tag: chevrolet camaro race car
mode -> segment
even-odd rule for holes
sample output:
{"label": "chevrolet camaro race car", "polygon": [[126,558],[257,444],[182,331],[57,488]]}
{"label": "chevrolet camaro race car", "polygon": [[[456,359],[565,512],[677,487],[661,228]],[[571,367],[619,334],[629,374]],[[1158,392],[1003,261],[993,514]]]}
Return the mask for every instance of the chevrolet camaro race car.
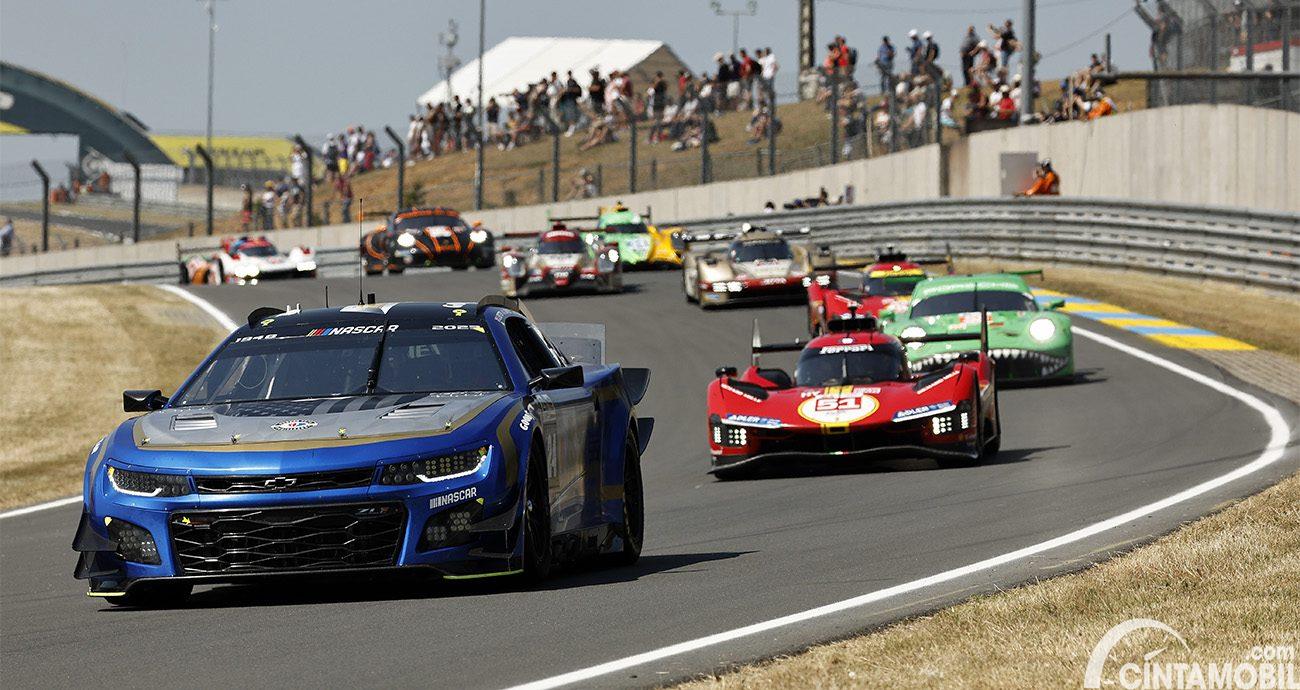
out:
{"label": "chevrolet camaro race car", "polygon": [[[831,271],[806,278],[809,313],[809,329],[813,336],[826,331],[825,322],[845,318],[858,314],[876,316],[886,312],[897,314],[905,313],[914,286],[929,276],[920,264],[909,261],[904,253],[891,251],[879,254],[875,263],[865,267],[862,273]],[[848,278],[854,278],[853,284],[845,284]]]}
{"label": "chevrolet camaro race car", "polygon": [[587,242],[599,246],[612,245],[617,248],[625,267],[630,270],[645,268],[675,268],[681,265],[681,257],[674,244],[674,236],[680,233],[680,228],[660,228],[651,224],[649,210],[643,215],[630,211],[621,202],[611,207],[601,207],[596,217],[577,217],[551,218],[553,222],[596,221],[596,230],[579,230]]}
{"label": "chevrolet camaro race car", "polygon": [[[812,269],[809,248],[803,244],[792,244],[785,238],[792,232],[751,226],[746,222],[738,233],[720,233],[683,236],[687,249],[683,256],[683,287],[687,301],[708,308],[743,302],[776,302],[802,300],[805,294],[805,278],[810,276]],[[808,235],[808,228],[802,228],[792,234]],[[728,244],[719,248],[716,242],[729,240]]]}
{"label": "chevrolet camaro race car", "polygon": [[[709,446],[712,458],[711,472],[722,480],[752,475],[760,463],[782,461],[845,460],[890,457],[929,457],[948,467],[982,463],[999,451],[1001,430],[993,363],[983,351],[968,352],[935,371],[916,376],[908,368],[903,341],[877,331],[874,317],[856,317],[828,322],[831,332],[802,343],[763,344],[755,322],[752,365],[738,377],[735,368],[719,367],[717,378],[709,384],[707,396]],[[793,376],[781,369],[761,367],[760,353],[801,352]],[[929,336],[922,341],[946,341],[950,336]]]}
{"label": "chevrolet camaro race car", "polygon": [[886,314],[885,331],[906,339],[938,334],[966,334],[966,340],[912,344],[907,351],[913,371],[925,371],[940,367],[978,346],[982,319],[987,321],[990,354],[996,362],[998,379],[1004,381],[1070,380],[1074,374],[1074,357],[1070,317],[1055,310],[1063,303],[1048,304],[1045,310],[1040,308],[1021,274],[1009,273],[935,277],[916,284],[909,309],[904,315]]}
{"label": "chevrolet camaro race car", "polygon": [[309,247],[296,245],[287,252],[279,251],[265,236],[251,237],[224,238],[218,252],[208,257],[193,256],[180,262],[180,284],[211,284],[224,283],[255,284],[261,280],[287,278],[316,277],[317,267],[314,251]]}
{"label": "chevrolet camaro race car", "polygon": [[79,555],[74,576],[89,580],[89,594],[132,605],[167,605],[183,600],[193,585],[265,576],[416,571],[452,579],[512,575],[539,580],[560,560],[596,553],[609,563],[631,563],[639,557],[644,529],[640,458],[650,438],[654,420],[636,417],[635,407],[646,391],[650,371],[604,363],[604,327],[586,324],[535,325],[519,302],[498,296],[475,303],[391,303],[284,312],[263,306],[216,348],[170,399],[157,390],[125,392],[124,410],[139,413],[94,445],[86,464],[82,514],[73,544]]}
{"label": "chevrolet camaro race car", "polygon": [[612,245],[594,245],[560,223],[556,223],[551,230],[541,233],[535,247],[527,249],[503,248],[500,258],[502,290],[509,296],[523,296],[543,292],[556,294],[581,291],[607,293],[621,292],[623,288],[622,261],[617,247]]}
{"label": "chevrolet camaro race car", "polygon": [[361,240],[360,251],[366,274],[397,273],[413,267],[489,268],[495,263],[494,237],[492,233],[476,224],[468,224],[458,212],[446,207],[406,209],[393,214],[386,224],[366,234]]}

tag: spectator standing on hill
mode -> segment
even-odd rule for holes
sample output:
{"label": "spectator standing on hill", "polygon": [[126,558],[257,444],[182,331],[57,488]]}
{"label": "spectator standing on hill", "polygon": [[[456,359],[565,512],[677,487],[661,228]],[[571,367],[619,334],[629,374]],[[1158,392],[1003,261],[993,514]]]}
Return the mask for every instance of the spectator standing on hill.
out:
{"label": "spectator standing on hill", "polygon": [[919,37],[919,32],[915,29],[911,29],[908,34],[909,38],[908,55],[910,66],[910,74],[915,75],[920,73],[920,68],[923,55],[924,44]]}
{"label": "spectator standing on hill", "polygon": [[757,91],[755,85],[758,68],[757,62],[742,48],[739,55],[740,59],[739,75],[742,85],[742,97],[751,109],[757,108]]}
{"label": "spectator standing on hill", "polygon": [[0,225],[0,256],[9,256],[12,251],[16,235],[12,219],[6,216],[3,225]]}
{"label": "spectator standing on hill", "polygon": [[590,70],[591,79],[588,89],[588,96],[590,101],[591,107],[597,116],[603,116],[605,113],[605,101],[606,81],[601,77],[598,69],[594,68]]}
{"label": "spectator standing on hill", "polygon": [[772,48],[769,46],[763,49],[763,54],[759,61],[761,69],[761,76],[764,91],[774,100],[774,81],[779,70],[779,64]]}
{"label": "spectator standing on hill", "polygon": [[991,24],[988,28],[995,41],[998,59],[998,67],[1009,70],[1012,57],[1018,49],[1019,45],[1014,31],[1012,19],[1007,18],[1001,28]]}
{"label": "spectator standing on hill", "polygon": [[291,176],[301,184],[307,183],[307,175],[306,154],[301,146],[294,144],[291,155]]}
{"label": "spectator standing on hill", "polygon": [[241,232],[248,233],[251,227],[253,208],[253,196],[251,187],[245,183],[240,185],[242,199],[241,202]]}
{"label": "spectator standing on hill", "polygon": [[980,42],[974,26],[970,25],[961,43],[960,50],[961,67],[964,82],[964,86],[968,87],[974,82],[973,69],[979,43]]}
{"label": "spectator standing on hill", "polygon": [[882,94],[887,94],[890,88],[890,84],[894,70],[896,50],[888,35],[884,35],[878,49],[875,64],[880,74],[880,90]]}
{"label": "spectator standing on hill", "polygon": [[940,53],[940,49],[937,43],[934,41],[932,32],[927,30],[923,33],[922,58],[921,65],[922,71],[919,73],[929,75],[937,81],[939,77],[937,64]]}
{"label": "spectator standing on hill", "polygon": [[[352,219],[351,214],[351,208],[354,197],[354,193],[350,181],[350,175],[339,176],[335,182],[335,189],[341,201],[341,222],[346,223],[350,223]],[[404,205],[402,200],[399,200],[398,205],[399,208]]]}
{"label": "spectator standing on hill", "polygon": [[499,143],[501,138],[501,129],[500,125],[501,109],[494,96],[488,102],[485,106],[485,113],[487,122],[486,127],[487,144]]}
{"label": "spectator standing on hill", "polygon": [[576,129],[579,119],[579,111],[578,102],[582,95],[582,89],[574,77],[572,71],[567,71],[566,77],[559,101],[559,108],[561,121],[566,130],[566,136],[571,136]]}
{"label": "spectator standing on hill", "polygon": [[326,174],[325,174],[327,181],[332,181],[337,174],[339,169],[338,164],[339,153],[337,141],[333,133],[327,135],[326,139],[321,148],[320,152],[325,165]]}

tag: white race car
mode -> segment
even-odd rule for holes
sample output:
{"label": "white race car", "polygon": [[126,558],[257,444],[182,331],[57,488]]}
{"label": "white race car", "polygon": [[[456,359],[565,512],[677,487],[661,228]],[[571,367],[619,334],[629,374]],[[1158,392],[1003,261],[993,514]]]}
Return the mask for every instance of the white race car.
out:
{"label": "white race car", "polygon": [[220,250],[210,257],[194,256],[180,262],[181,284],[214,284],[221,283],[254,284],[261,280],[281,278],[315,277],[318,269],[312,247],[294,246],[287,252],[281,252],[265,236],[253,237],[226,238],[222,241]]}

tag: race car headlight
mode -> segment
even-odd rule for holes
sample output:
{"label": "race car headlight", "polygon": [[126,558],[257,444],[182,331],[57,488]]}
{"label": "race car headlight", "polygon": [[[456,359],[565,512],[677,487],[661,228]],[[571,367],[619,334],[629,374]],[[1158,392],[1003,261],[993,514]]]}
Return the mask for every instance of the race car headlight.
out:
{"label": "race car headlight", "polygon": [[485,230],[477,229],[479,230],[474,230],[469,233],[469,237],[470,241],[476,244],[481,244],[486,242],[488,238],[488,234]]}
{"label": "race car headlight", "polygon": [[712,283],[711,288],[713,292],[727,292],[727,284],[722,282]]}
{"label": "race car headlight", "polygon": [[743,283],[736,281],[732,281],[727,283],[727,289],[732,292],[738,292],[742,291],[744,287]]}
{"label": "race car headlight", "polygon": [[305,261],[298,264],[297,270],[302,271],[311,271],[316,270],[317,266],[314,261]]}
{"label": "race car headlight", "polygon": [[476,472],[488,461],[489,451],[487,445],[479,448],[419,460],[388,464],[384,466],[380,479],[380,484],[391,485],[399,485],[436,482],[470,475]]}
{"label": "race car headlight", "polygon": [[[909,326],[900,331],[899,337],[905,340],[911,338],[920,338],[926,336],[926,332],[921,326]],[[922,343],[914,342],[910,342],[906,345],[912,349],[917,349],[921,347]]]}
{"label": "race car headlight", "polygon": [[250,265],[246,266],[237,266],[234,271],[236,276],[242,278],[252,278],[257,277],[260,273],[260,269],[255,265]]}
{"label": "race car headlight", "polygon": [[507,254],[502,257],[502,263],[504,267],[508,268],[516,264],[518,260],[514,255]]}
{"label": "race car headlight", "polygon": [[608,253],[608,257],[611,262],[617,263],[620,259],[620,255],[618,249],[611,249]]}
{"label": "race car headlight", "polygon": [[110,483],[115,490],[123,494],[146,497],[176,497],[191,493],[191,484],[187,475],[169,474],[160,474],[130,471],[108,466],[107,475]]}
{"label": "race car headlight", "polygon": [[[483,505],[480,501],[466,499],[437,512],[428,519],[422,532],[418,548],[424,551],[462,545],[473,541],[472,525],[483,518]],[[457,493],[467,493],[465,489]]]}
{"label": "race car headlight", "polygon": [[414,246],[415,242],[415,238],[409,233],[403,233],[398,236],[396,241],[399,246],[403,248],[410,248]]}
{"label": "race car headlight", "polygon": [[150,565],[160,565],[161,561],[155,540],[147,529],[121,519],[106,517],[105,522],[109,538],[117,544],[116,554],[124,560]]}
{"label": "race car headlight", "polygon": [[1031,337],[1035,340],[1041,342],[1046,342],[1055,336],[1056,332],[1056,325],[1051,319],[1045,318],[1040,318],[1031,322],[1028,330]]}
{"label": "race car headlight", "polygon": [[719,423],[712,424],[711,435],[714,444],[727,447],[742,447],[748,445],[748,433],[745,427]]}

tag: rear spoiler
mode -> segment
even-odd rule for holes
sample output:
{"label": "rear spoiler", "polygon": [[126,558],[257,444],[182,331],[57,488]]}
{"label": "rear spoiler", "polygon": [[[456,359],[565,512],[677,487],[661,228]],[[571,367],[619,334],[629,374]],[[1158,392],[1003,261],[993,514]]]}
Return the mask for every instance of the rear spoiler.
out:
{"label": "rear spoiler", "polygon": [[689,244],[693,242],[720,241],[731,240],[743,236],[749,232],[765,232],[782,237],[790,235],[807,235],[811,233],[811,227],[805,226],[795,229],[756,227],[746,222],[739,231],[727,231],[695,234],[681,233],[681,239],[684,244]]}
{"label": "rear spoiler", "polygon": [[753,322],[751,352],[752,364],[757,367],[759,363],[759,357],[761,353],[784,352],[797,352],[803,350],[808,341],[799,339],[783,343],[762,343],[757,317]]}
{"label": "rear spoiler", "polygon": [[476,305],[475,310],[477,315],[481,315],[487,307],[497,307],[512,310],[521,314],[531,321],[535,322],[531,313],[523,303],[517,298],[498,294],[484,296]]}

